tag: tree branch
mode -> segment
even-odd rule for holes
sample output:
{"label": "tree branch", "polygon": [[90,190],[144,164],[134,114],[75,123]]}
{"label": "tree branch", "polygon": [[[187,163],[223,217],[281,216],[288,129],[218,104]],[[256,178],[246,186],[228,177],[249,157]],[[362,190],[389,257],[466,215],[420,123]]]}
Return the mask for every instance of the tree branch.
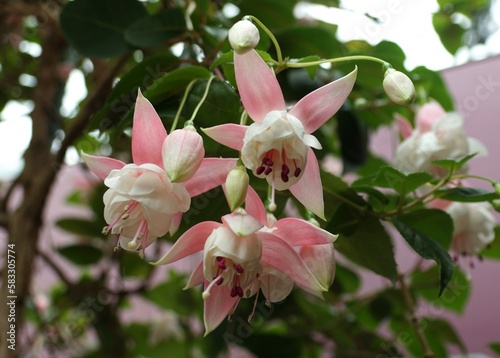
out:
{"label": "tree branch", "polygon": [[424,333],[422,325],[420,320],[416,314],[415,305],[410,293],[408,286],[406,285],[405,278],[404,274],[398,273],[398,281],[400,285],[404,300],[408,311],[410,315],[409,321],[414,328],[418,339],[424,351],[424,358],[434,358],[434,354],[431,349]]}

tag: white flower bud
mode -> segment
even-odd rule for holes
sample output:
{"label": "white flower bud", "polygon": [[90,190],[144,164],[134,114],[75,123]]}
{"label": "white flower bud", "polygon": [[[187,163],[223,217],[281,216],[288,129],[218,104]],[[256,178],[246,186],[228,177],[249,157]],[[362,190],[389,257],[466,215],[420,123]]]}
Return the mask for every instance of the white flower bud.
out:
{"label": "white flower bud", "polygon": [[246,196],[249,183],[249,177],[247,173],[246,168],[242,166],[237,166],[228,173],[225,184],[226,186],[226,195],[231,211],[236,210],[244,201]]}
{"label": "white flower bud", "polygon": [[496,193],[499,195],[500,195],[500,183],[496,182],[492,184]]}
{"label": "white flower bud", "polygon": [[383,87],[388,97],[395,103],[399,105],[408,105],[412,104],[415,98],[415,88],[411,80],[408,76],[401,72],[390,68],[384,73]]}
{"label": "white flower bud", "polygon": [[260,38],[259,32],[257,28],[251,21],[247,20],[242,20],[234,24],[229,31],[228,38],[232,48],[239,54],[243,54],[255,48],[259,42]]}

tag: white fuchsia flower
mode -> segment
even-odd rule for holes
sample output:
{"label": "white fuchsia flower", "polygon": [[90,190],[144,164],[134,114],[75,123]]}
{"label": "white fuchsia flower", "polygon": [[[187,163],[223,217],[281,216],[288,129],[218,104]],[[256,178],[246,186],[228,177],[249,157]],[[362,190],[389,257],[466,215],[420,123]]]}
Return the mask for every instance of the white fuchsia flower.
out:
{"label": "white fuchsia flower", "polygon": [[[443,169],[432,164],[433,161],[443,159],[458,159],[474,153],[481,155],[487,155],[487,150],[482,143],[475,139],[467,136],[465,132],[463,119],[459,114],[454,112],[446,113],[442,107],[436,103],[429,103],[424,106],[418,111],[416,121],[416,128],[412,129],[410,123],[404,118],[400,116],[396,117],[400,127],[400,131],[405,138],[403,142],[397,148],[394,161],[395,168],[407,172],[414,172],[425,171],[437,176],[441,176],[446,174]],[[463,170],[467,170],[464,166]]]}
{"label": "white fuchsia flower", "polygon": [[182,214],[189,209],[192,197],[223,183],[229,170],[234,167],[236,160],[231,159],[203,158],[204,152],[201,135],[188,129],[174,131],[168,136],[160,118],[151,104],[139,91],[134,112],[132,132],[132,151],[133,163],[128,164],[112,158],[93,156],[83,153],[82,157],[90,169],[101,178],[109,189],[104,195],[104,216],[108,226],[103,229],[105,233],[110,232],[119,236],[119,245],[125,249],[134,251],[147,248],[156,238],[163,236],[168,232],[172,234],[178,229]]}
{"label": "white fuchsia flower", "polygon": [[[251,296],[262,288],[267,299],[273,303],[287,296],[291,289],[290,283],[294,282],[311,292],[327,291],[328,286],[319,281],[301,256],[288,241],[269,230],[262,230],[267,219],[263,205],[255,192],[250,186],[245,209],[255,213],[257,218],[241,209],[222,217],[222,223],[210,222],[202,222],[187,230],[155,265],[171,263],[197,252],[203,252],[203,258],[190,277],[187,288],[204,283],[204,321],[207,334],[217,327],[225,317],[232,313],[241,298]],[[309,228],[297,227],[294,243],[299,246],[332,244],[331,235],[310,235]],[[292,230],[295,223],[289,222],[285,224]],[[266,278],[264,283],[260,280],[261,276]]]}
{"label": "white fuchsia flower", "polygon": [[347,75],[312,92],[303,98],[289,110],[287,110],[282,91],[273,72],[254,49],[243,53],[234,52],[234,60],[236,80],[243,105],[254,123],[249,126],[226,124],[204,129],[205,133],[215,140],[229,147],[241,151],[241,158],[245,166],[257,176],[266,179],[273,189],[280,190],[288,189],[301,203],[318,216],[324,219],[324,207],[318,162],[312,148],[321,149],[319,141],[311,134],[320,127],[338,111],[351,91],[356,78],[357,69]]}

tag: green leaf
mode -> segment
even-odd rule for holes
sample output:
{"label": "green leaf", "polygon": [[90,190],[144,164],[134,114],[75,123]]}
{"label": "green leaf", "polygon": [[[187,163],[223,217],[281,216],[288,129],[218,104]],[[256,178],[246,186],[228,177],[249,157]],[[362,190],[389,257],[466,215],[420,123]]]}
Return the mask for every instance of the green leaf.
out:
{"label": "green leaf", "polygon": [[366,217],[363,221],[359,223],[359,227],[352,236],[340,235],[336,242],[335,246],[338,251],[352,261],[374,272],[393,281],[397,277],[396,264],[394,257],[394,249],[390,237],[377,219],[372,217]]}
{"label": "green leaf", "polygon": [[64,33],[74,47],[83,55],[93,57],[110,57],[120,55],[128,52],[132,49],[129,44],[125,39],[124,33],[127,28],[136,21],[146,16],[147,13],[142,3],[136,0],[76,0],[67,3],[63,9],[60,16],[61,27]]}
{"label": "green leaf", "polygon": [[[305,72],[306,71],[312,81],[315,78],[319,65],[312,65],[314,66],[310,66],[304,67]],[[322,57],[315,55],[305,57],[301,58],[296,61],[298,63],[303,63],[319,61]]]}
{"label": "green leaf", "polygon": [[[422,320],[423,328],[425,334],[428,339],[432,349],[438,345],[445,343],[451,344],[456,346],[460,349],[462,353],[466,353],[467,350],[463,342],[456,332],[452,325],[447,321],[444,320],[444,319],[432,317],[428,317]],[[436,356],[444,356],[437,351],[433,350]],[[446,354],[446,351],[443,352]]]}
{"label": "green leaf", "polygon": [[349,236],[353,235],[360,225],[360,222],[364,220],[365,214],[354,208],[350,204],[341,203],[338,207],[328,224],[326,228],[329,232],[336,234],[343,234]]}
{"label": "green leaf", "polygon": [[500,226],[496,226],[494,231],[495,235],[494,239],[486,248],[481,251],[480,256],[489,259],[500,260]]}
{"label": "green leaf", "polygon": [[102,251],[93,246],[85,245],[71,245],[56,249],[61,255],[70,261],[78,265],[88,265],[93,264],[99,261],[103,255]]}
{"label": "green leaf", "polygon": [[489,346],[492,351],[498,354],[500,354],[500,342],[495,342],[497,343],[490,343],[490,345]]}
{"label": "green leaf", "polygon": [[[205,127],[211,127],[216,125],[230,122],[234,123],[239,121],[241,114],[241,105],[240,98],[232,87],[224,81],[214,79],[211,83],[208,93],[195,118],[196,126]],[[201,80],[193,86],[186,103],[183,112],[184,118],[190,118],[195,109],[199,104],[205,92],[208,80]]]}
{"label": "green leaf", "polygon": [[446,13],[441,11],[433,15],[433,25],[436,32],[439,36],[443,45],[451,54],[455,54],[458,50],[463,45],[462,38],[465,32],[464,28],[457,24],[453,22],[452,18],[450,13]]}
{"label": "green leaf", "polygon": [[125,39],[130,43],[138,47],[147,47],[159,45],[164,43],[167,41],[180,36],[186,31],[186,24],[184,14],[178,9],[173,8],[141,19],[137,21],[125,31]]}
{"label": "green leaf", "polygon": [[136,99],[137,93],[137,89],[140,88],[144,91],[153,84],[157,80],[165,75],[170,68],[176,66],[179,60],[174,55],[159,55],[144,60],[133,67],[122,76],[119,82],[115,85],[106,101],[105,106],[94,115],[91,120],[90,129],[98,129],[102,131],[109,129],[115,125],[125,117],[129,113]]}
{"label": "green leaf", "polygon": [[448,91],[447,87],[438,71],[432,71],[422,66],[421,66],[414,69],[410,74],[412,79],[419,79],[416,81],[416,86],[421,88],[427,95],[427,97],[432,98],[439,102],[442,106],[447,112],[453,111],[454,107],[454,101]]}
{"label": "green leaf", "polygon": [[436,297],[435,288],[439,285],[438,278],[438,270],[437,266],[434,266],[425,271],[421,271],[417,272],[412,275],[412,289],[419,295],[429,302],[437,309],[444,308],[459,313],[463,313],[467,305],[470,295],[471,290],[469,281],[461,270],[455,270],[452,279],[440,297]]}
{"label": "green leaf", "polygon": [[[302,343],[296,338],[273,334],[263,334],[255,333],[251,335],[243,342],[243,346],[253,353],[258,357],[283,357],[298,358],[302,357]],[[251,325],[247,326],[251,329]]]}
{"label": "green leaf", "polygon": [[367,209],[369,208],[368,204],[352,189],[340,178],[329,173],[321,171],[321,178],[324,192],[325,212],[328,220],[328,213],[335,213],[341,203],[352,203],[360,207]]}
{"label": "green leaf", "polygon": [[239,1],[236,3],[240,10],[240,16],[249,14],[255,16],[271,30],[279,28],[284,28],[290,26],[296,22],[296,19],[294,15],[294,8],[298,0],[275,0],[271,1],[267,0],[253,0],[251,1]]}
{"label": "green leaf", "polygon": [[284,54],[289,57],[294,58],[301,58],[314,54],[322,58],[330,58],[338,56],[342,53],[338,42],[335,36],[335,32],[323,27],[309,27],[299,26],[301,27],[286,28],[288,29],[276,33],[276,38]]}
{"label": "green leaf", "polygon": [[451,201],[466,202],[479,202],[495,200],[500,198],[500,196],[495,192],[491,192],[487,190],[478,188],[460,187],[447,189],[435,191],[436,196],[442,199]]}
{"label": "green leaf", "polygon": [[201,303],[201,295],[199,291],[193,289],[187,290],[183,290],[186,283],[186,277],[172,270],[169,273],[169,280],[158,285],[146,292],[145,297],[162,308],[172,310],[181,315],[190,315],[196,307],[200,307]]}
{"label": "green leaf", "polygon": [[143,278],[147,277],[154,268],[153,266],[149,265],[142,259],[140,257],[137,252],[130,252],[125,250],[121,250],[119,258],[120,269],[120,273],[122,277],[126,277]]}
{"label": "green leaf", "polygon": [[402,236],[419,255],[426,259],[430,259],[434,260],[438,263],[440,268],[439,275],[439,296],[441,295],[446,286],[450,281],[453,274],[454,266],[450,256],[446,250],[438,243],[430,237],[423,233],[422,225],[413,223],[409,224],[394,218],[393,223]]}
{"label": "green leaf", "polygon": [[94,237],[101,238],[104,236],[102,232],[103,230],[103,226],[96,222],[78,218],[62,218],[57,221],[56,224],[59,227],[64,230],[72,233],[78,235],[89,237]]}
{"label": "green leaf", "polygon": [[453,237],[453,221],[447,213],[438,209],[421,209],[398,216],[397,220],[411,227],[416,228],[423,234],[439,243],[443,248],[448,249],[450,248]]}
{"label": "green leaf", "polygon": [[198,79],[210,78],[210,74],[209,70],[200,66],[188,66],[190,67],[185,67],[174,70],[166,74],[158,79],[144,92],[144,96],[153,104],[157,104],[174,94],[178,93],[184,90],[191,81]]}
{"label": "green leaf", "polygon": [[462,158],[456,159],[444,159],[436,160],[432,161],[433,164],[441,167],[444,168],[453,173],[460,169],[462,167],[471,159],[477,155],[477,153],[473,153]]}
{"label": "green leaf", "polygon": [[133,357],[163,358],[168,357],[190,357],[192,352],[191,349],[192,345],[188,345],[182,340],[178,340],[174,337],[167,337],[153,345],[151,342],[152,332],[152,326],[149,322],[148,324],[133,323],[125,328],[131,343],[131,352]]}
{"label": "green leaf", "polygon": [[359,276],[353,271],[345,266],[338,263],[337,262],[335,270],[335,279],[331,289],[335,292],[339,294],[344,293],[353,293],[357,291],[361,286],[361,282]]}
{"label": "green leaf", "polygon": [[364,177],[355,181],[352,185],[353,187],[376,186],[386,188],[391,188],[403,195],[410,193],[426,183],[432,180],[433,178],[430,174],[423,172],[412,173],[407,175],[391,167],[387,166],[382,168],[374,175]]}

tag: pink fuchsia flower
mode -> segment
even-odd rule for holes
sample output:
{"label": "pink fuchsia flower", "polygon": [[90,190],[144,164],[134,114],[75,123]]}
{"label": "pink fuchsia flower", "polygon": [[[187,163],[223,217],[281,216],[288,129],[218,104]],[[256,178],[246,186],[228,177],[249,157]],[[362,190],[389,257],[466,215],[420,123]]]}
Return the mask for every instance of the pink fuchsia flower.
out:
{"label": "pink fuchsia flower", "polygon": [[[187,287],[191,287],[199,284],[204,283],[204,321],[207,334],[217,327],[224,318],[232,313],[241,298],[253,295],[252,286],[262,273],[269,273],[274,270],[280,275],[285,275],[294,281],[311,290],[326,290],[311,272],[301,257],[289,243],[272,233],[261,229],[264,225],[258,220],[241,209],[222,217],[222,223],[210,222],[203,222],[194,226],[183,234],[172,247],[155,265],[167,264],[201,251],[204,256],[190,278]],[[302,239],[305,244],[326,244],[323,237],[308,237]],[[267,267],[269,271],[262,271]],[[274,291],[271,285],[270,291]]]}
{"label": "pink fuchsia flower", "polygon": [[[334,242],[338,235],[334,235],[322,229],[313,223],[297,218],[285,218],[278,220],[271,214],[266,213],[264,205],[254,190],[250,188],[246,201],[246,209],[249,214],[259,219],[264,226],[259,230],[269,232],[280,237],[294,248],[299,254],[310,271],[321,285],[321,290],[317,287],[303,286],[300,282],[296,282],[299,287],[322,298],[322,292],[328,289],[332,284],[335,273]],[[253,286],[254,294],[260,287],[268,302],[277,302],[283,300],[292,290],[294,281],[285,274],[264,265],[260,274]],[[313,245],[303,238],[317,238]],[[320,240],[324,244],[317,244]]]}
{"label": "pink fuchsia flower", "polygon": [[128,164],[112,158],[93,156],[82,153],[82,157],[90,169],[103,180],[108,189],[104,196],[104,218],[109,225],[103,230],[118,235],[120,246],[127,250],[143,250],[155,240],[168,232],[172,234],[177,230],[183,213],[189,209],[192,197],[223,183],[228,172],[235,164],[236,160],[209,158],[203,159],[204,153],[201,135],[188,129],[174,131],[168,136],[160,118],[151,104],[139,91],[134,112],[132,132],[132,153],[133,163]]}
{"label": "pink fuchsia flower", "polygon": [[357,69],[346,76],[322,87],[304,97],[288,111],[280,86],[273,72],[254,49],[243,53],[235,52],[234,57],[236,80],[243,105],[254,123],[249,126],[226,124],[204,129],[205,133],[215,140],[229,147],[241,151],[241,158],[245,166],[257,176],[266,179],[273,189],[280,190],[289,189],[300,202],[317,215],[324,219],[324,207],[321,182],[318,163],[315,155],[311,148],[321,149],[321,143],[311,134],[315,131],[337,112],[351,91],[356,78]]}
{"label": "pink fuchsia flower", "polygon": [[466,256],[473,256],[477,255],[494,240],[495,236],[494,229],[497,223],[495,218],[491,211],[491,205],[488,203],[469,203],[453,202],[444,210],[452,217],[454,225],[454,231],[452,245],[452,249],[455,253],[454,259],[458,260],[459,255]]}
{"label": "pink fuchsia flower", "polygon": [[482,143],[475,139],[467,136],[465,132],[463,119],[458,113],[452,112],[446,113],[442,107],[436,103],[430,103],[425,105],[417,112],[416,123],[416,128],[412,129],[411,124],[404,117],[396,116],[401,133],[405,139],[397,148],[393,166],[405,172],[411,172],[426,171],[434,175],[439,176],[445,175],[443,169],[432,164],[432,161],[443,159],[458,159],[477,152],[481,155],[487,155],[487,150]]}

